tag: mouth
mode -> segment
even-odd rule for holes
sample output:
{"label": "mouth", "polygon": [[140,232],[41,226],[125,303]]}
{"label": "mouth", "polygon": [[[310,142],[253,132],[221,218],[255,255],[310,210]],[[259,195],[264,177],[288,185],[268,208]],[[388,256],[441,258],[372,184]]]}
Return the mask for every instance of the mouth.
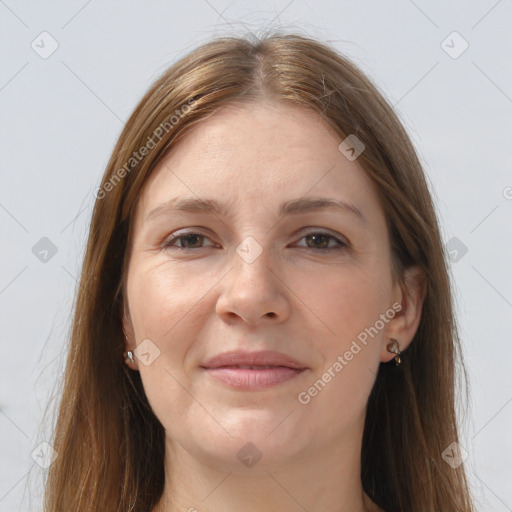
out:
{"label": "mouth", "polygon": [[211,359],[201,367],[207,375],[229,387],[240,390],[254,390],[263,389],[279,385],[294,379],[307,370],[305,366],[284,354],[270,351],[261,351],[259,352],[226,352]]}
{"label": "mouth", "polygon": [[286,366],[264,365],[224,365],[226,366],[221,366],[216,368],[222,368],[243,369],[256,370],[262,370],[280,368],[290,368]]}
{"label": "mouth", "polygon": [[231,365],[214,368],[204,368],[208,375],[230,387],[243,390],[254,390],[267,388],[278,385],[291,380],[305,371],[305,369],[297,369],[284,366],[274,366],[266,365],[262,366],[246,365]]}

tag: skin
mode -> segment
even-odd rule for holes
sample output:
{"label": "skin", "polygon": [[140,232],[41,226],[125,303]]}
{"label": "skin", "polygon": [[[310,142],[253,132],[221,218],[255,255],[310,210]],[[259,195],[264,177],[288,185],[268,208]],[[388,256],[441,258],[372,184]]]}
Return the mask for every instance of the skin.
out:
{"label": "skin", "polygon": [[[124,326],[129,351],[147,339],[160,351],[158,357],[147,356],[127,365],[139,372],[151,407],[166,430],[166,480],[163,498],[153,512],[200,511],[351,511],[380,510],[363,491],[360,479],[360,456],[366,404],[380,364],[395,358],[385,347],[394,337],[403,351],[411,341],[419,324],[424,293],[422,274],[414,266],[406,271],[407,289],[392,283],[389,233],[376,191],[357,160],[349,161],[337,147],[343,139],[315,113],[299,107],[265,101],[224,108],[195,127],[155,168],[137,204],[126,288]],[[293,379],[262,391],[233,390],[212,378],[199,367],[207,359],[222,352],[235,349],[280,351],[304,363],[309,368]],[[373,325],[396,302],[403,308],[348,362],[307,405],[298,401],[298,394],[309,389],[366,328]],[[347,211],[326,209],[279,217],[278,210],[283,201],[312,196],[338,199],[356,205],[366,221]],[[228,214],[180,212],[170,209],[146,218],[158,206],[176,196],[215,199],[230,208]],[[249,264],[235,250],[248,236],[255,239],[263,252]],[[263,456],[254,466],[246,467],[236,455],[250,441]],[[165,248],[170,235],[185,230],[205,236],[176,239]],[[338,247],[337,239],[348,246],[322,253],[318,247]],[[310,236],[319,232],[334,236],[321,239]]]}

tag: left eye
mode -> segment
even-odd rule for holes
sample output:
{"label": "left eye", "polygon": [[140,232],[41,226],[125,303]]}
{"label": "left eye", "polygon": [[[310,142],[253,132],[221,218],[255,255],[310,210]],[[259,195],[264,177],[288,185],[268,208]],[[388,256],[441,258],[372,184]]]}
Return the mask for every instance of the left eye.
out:
{"label": "left eye", "polygon": [[[306,239],[306,245],[296,245],[299,247],[304,247],[314,249],[321,251],[327,251],[345,248],[349,246],[338,238],[328,233],[320,232],[312,232],[301,237],[299,240]],[[209,240],[209,238],[199,233],[189,232],[174,235],[165,242],[164,248],[174,247],[180,249],[195,249],[202,248],[201,242],[205,240]],[[179,246],[174,242],[179,241]]]}
{"label": "left eye", "polygon": [[[348,246],[345,243],[336,237],[328,233],[320,232],[313,232],[303,236],[300,240],[306,239],[306,247],[315,249],[325,251],[340,249]],[[334,245],[330,245],[330,242],[334,242]]]}

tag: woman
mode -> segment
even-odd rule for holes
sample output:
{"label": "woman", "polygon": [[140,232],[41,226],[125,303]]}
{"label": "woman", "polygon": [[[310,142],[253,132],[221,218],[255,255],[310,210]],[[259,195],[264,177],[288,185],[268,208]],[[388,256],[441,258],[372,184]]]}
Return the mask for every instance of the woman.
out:
{"label": "woman", "polygon": [[325,44],[297,35],[272,35],[261,39],[221,38],[199,47],[163,73],[139,103],[119,138],[98,192],[84,261],[54,445],[60,455],[49,470],[45,511],[283,511],[473,511],[459,452],[455,406],[455,370],[462,365],[445,258],[432,199],[413,146],[392,109],[360,70]]}

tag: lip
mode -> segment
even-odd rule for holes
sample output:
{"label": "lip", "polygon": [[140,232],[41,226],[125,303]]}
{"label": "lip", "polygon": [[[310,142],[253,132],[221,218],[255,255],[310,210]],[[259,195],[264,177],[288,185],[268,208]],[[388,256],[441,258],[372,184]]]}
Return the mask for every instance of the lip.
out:
{"label": "lip", "polygon": [[217,355],[200,365],[210,376],[230,387],[238,389],[251,390],[263,389],[281,384],[298,376],[308,368],[285,354],[273,351],[259,351],[255,352],[239,351],[232,351]]}
{"label": "lip", "polygon": [[229,366],[281,366],[301,370],[306,369],[306,366],[302,364],[298,361],[282,353],[274,351],[265,350],[252,352],[246,351],[230,351],[219,354],[213,357],[201,365],[204,368],[211,369]]}

